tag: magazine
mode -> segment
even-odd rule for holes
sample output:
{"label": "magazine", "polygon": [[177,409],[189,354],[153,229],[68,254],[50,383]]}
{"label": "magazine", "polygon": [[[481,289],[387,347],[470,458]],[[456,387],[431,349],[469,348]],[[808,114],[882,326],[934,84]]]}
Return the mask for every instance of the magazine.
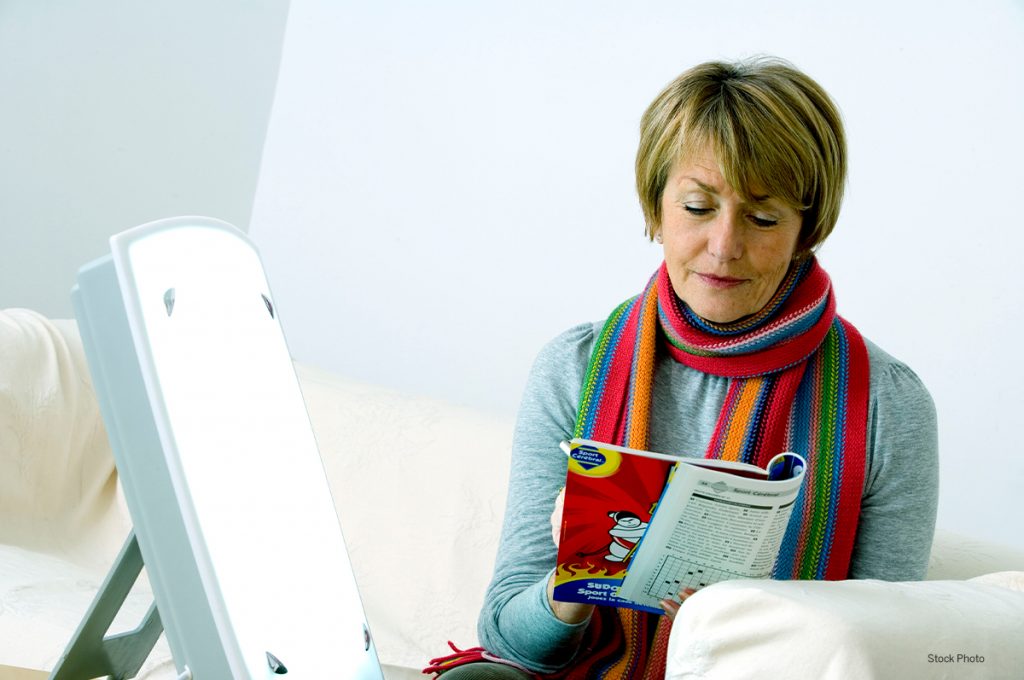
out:
{"label": "magazine", "polygon": [[805,460],[794,453],[780,453],[764,468],[737,462],[679,457],[576,439],[564,446],[569,458],[553,599],[561,601],[625,607],[661,613],[660,600],[674,598],[682,588],[698,589],[725,579],[769,577],[804,477]]}

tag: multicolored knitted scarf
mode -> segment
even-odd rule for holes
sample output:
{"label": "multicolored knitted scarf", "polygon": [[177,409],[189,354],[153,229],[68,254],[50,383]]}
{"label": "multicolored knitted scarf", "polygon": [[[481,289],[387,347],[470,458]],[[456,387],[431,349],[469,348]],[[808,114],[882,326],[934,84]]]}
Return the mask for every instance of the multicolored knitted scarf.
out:
{"label": "multicolored knitted scarf", "polygon": [[[771,301],[757,314],[729,324],[714,324],[695,315],[673,292],[666,265],[662,265],[642,294],[623,303],[608,318],[594,348],[583,387],[575,436],[634,448],[647,449],[656,351],[662,346],[675,360],[706,373],[730,378],[728,391],[705,456],[764,465],[778,452],[792,450],[806,457],[809,470],[773,573],[773,578],[842,579],[847,575],[858,519],[864,478],[869,369],[866,348],[858,330],[837,315],[829,278],[813,257],[792,267]],[[553,676],[569,680],[605,678],[660,678],[664,677],[669,624],[668,618],[627,609],[596,608],[584,647],[573,667]]]}
{"label": "multicolored knitted scarf", "polygon": [[[780,579],[841,579],[847,576],[859,515],[865,467],[869,369],[866,348],[858,330],[837,315],[829,277],[813,257],[791,267],[775,295],[760,312],[730,324],[714,324],[696,315],[675,295],[664,263],[641,294],[619,305],[607,319],[593,349],[583,387],[574,436],[639,449],[647,449],[656,353],[664,351],[681,363],[705,373],[730,378],[728,390],[705,457],[765,465],[772,456],[786,450],[800,453],[808,462],[803,491],[797,501],[772,577]],[[666,617],[623,608],[596,607],[576,661],[565,671],[541,677],[565,680],[629,679],[660,680],[664,677],[670,621]],[[466,663],[488,660],[523,668],[511,662],[492,657],[481,648],[457,650],[455,654],[433,660],[428,672],[438,672]]]}

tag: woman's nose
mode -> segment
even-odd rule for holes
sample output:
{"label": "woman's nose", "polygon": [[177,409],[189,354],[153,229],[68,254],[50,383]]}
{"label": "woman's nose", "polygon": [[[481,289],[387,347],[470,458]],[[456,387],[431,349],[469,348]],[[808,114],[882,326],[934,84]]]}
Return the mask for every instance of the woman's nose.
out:
{"label": "woman's nose", "polygon": [[723,210],[712,223],[708,235],[707,248],[709,253],[715,258],[721,261],[728,261],[738,259],[742,256],[744,247],[743,238],[743,227],[739,215],[731,211]]}

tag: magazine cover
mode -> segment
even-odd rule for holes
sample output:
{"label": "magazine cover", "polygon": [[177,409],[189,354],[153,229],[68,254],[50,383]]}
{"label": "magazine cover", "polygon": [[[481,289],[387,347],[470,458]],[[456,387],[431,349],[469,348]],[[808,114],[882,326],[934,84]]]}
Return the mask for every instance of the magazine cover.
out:
{"label": "magazine cover", "polygon": [[636,546],[645,531],[675,463],[671,457],[657,458],[619,452],[593,443],[574,440],[570,446],[554,594],[554,600],[626,607],[659,613],[662,609],[643,606],[616,596]]}

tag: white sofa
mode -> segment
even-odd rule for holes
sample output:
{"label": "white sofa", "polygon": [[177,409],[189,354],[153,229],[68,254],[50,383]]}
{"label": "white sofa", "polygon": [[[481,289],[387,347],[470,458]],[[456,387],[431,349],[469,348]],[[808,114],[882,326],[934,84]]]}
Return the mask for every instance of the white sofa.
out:
{"label": "white sofa", "polygon": [[[431,657],[447,654],[447,639],[467,648],[476,644],[475,619],[490,573],[503,511],[512,421],[429,399],[351,382],[301,364],[296,369],[325,464],[368,617],[388,680],[414,678]],[[1002,573],[981,582],[963,580],[988,573],[1024,570],[1024,552],[939,533],[927,582],[914,584],[733,582],[709,588],[688,601],[674,634],[671,678],[741,678],[744,670],[759,677],[1001,677],[1002,669],[1024,665],[1024,573]],[[75,324],[67,320],[49,320],[29,310],[0,310],[0,680],[43,677],[59,658],[130,528]],[[113,630],[133,629],[151,600],[143,578]],[[166,644],[161,642],[139,675],[145,679],[176,677]],[[947,653],[985,656],[983,663],[927,660]],[[900,658],[912,663],[911,675],[898,675]],[[986,620],[982,642],[967,634]]]}

